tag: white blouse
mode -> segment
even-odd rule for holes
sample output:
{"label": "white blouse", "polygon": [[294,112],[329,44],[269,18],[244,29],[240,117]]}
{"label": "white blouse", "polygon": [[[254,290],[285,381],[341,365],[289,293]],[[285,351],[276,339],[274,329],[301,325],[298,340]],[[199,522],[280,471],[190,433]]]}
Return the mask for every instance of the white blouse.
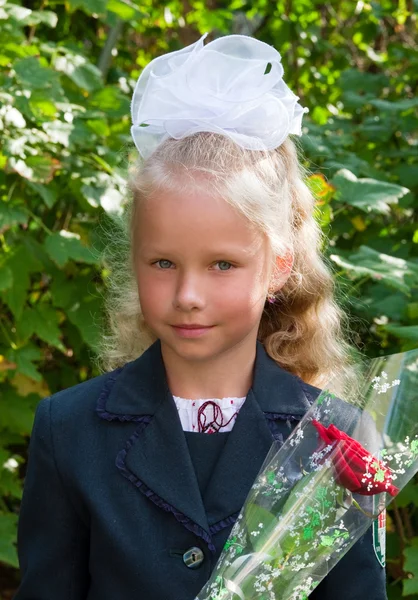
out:
{"label": "white blouse", "polygon": [[182,426],[184,431],[209,433],[226,432],[231,431],[240,410],[247,397],[228,397],[220,399],[202,399],[194,400],[173,396],[178,412]]}

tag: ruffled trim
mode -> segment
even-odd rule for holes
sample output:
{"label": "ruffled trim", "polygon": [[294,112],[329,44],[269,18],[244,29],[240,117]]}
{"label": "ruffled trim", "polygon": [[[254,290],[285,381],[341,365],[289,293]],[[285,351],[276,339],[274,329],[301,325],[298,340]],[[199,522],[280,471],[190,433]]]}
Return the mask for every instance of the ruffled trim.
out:
{"label": "ruffled trim", "polygon": [[231,400],[234,405],[241,407],[247,397],[235,397],[213,398],[197,399],[197,400],[182,398],[184,397],[173,396],[176,405],[178,410],[185,410],[197,412],[197,409],[209,400],[216,403],[221,409],[231,408]]}
{"label": "ruffled trim", "polygon": [[105,410],[106,402],[117,379],[125,367],[118,367],[107,380],[99,396],[96,407],[96,412],[100,418],[107,421],[132,422],[142,422],[147,420],[150,416],[111,413]]}
{"label": "ruffled trim", "polygon": [[217,533],[230,526],[234,525],[240,513],[240,511],[239,511],[228,517],[210,526],[210,532],[212,535]]}
{"label": "ruffled trim", "polygon": [[273,420],[292,421],[290,422],[296,421],[300,421],[301,417],[295,415],[284,413],[276,413],[264,412],[266,419],[275,421]]}
{"label": "ruffled trim", "polygon": [[136,441],[143,430],[152,419],[149,415],[147,423],[144,419],[140,426],[128,440],[124,449],[118,453],[116,460],[116,465],[124,477],[128,479],[142,493],[158,507],[172,514],[179,523],[198,537],[204,540],[207,544],[210,551],[215,554],[216,550],[211,537],[206,531],[154,492],[137,477],[127,469],[126,462],[127,453],[132,446]]}

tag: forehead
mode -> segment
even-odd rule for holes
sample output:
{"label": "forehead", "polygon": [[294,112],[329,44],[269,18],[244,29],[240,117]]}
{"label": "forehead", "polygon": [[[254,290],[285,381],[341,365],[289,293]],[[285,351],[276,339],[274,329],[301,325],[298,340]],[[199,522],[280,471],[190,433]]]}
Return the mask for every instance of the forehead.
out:
{"label": "forehead", "polygon": [[264,237],[247,218],[222,198],[214,196],[203,190],[188,190],[187,192],[171,190],[161,190],[155,192],[138,207],[138,219],[136,224],[137,244],[140,248],[149,248],[154,246],[181,251],[193,248],[194,252],[201,250],[214,251],[221,245],[247,254],[257,252],[264,244]]}

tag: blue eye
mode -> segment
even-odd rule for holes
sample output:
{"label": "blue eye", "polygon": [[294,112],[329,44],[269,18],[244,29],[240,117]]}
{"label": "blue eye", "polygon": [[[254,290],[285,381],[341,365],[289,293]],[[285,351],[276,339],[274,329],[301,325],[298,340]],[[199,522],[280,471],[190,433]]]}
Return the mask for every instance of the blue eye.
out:
{"label": "blue eye", "polygon": [[157,260],[155,264],[160,265],[158,266],[162,269],[165,269],[170,268],[170,267],[173,263],[170,261],[166,259]]}
{"label": "blue eye", "polygon": [[[224,271],[228,271],[233,265],[230,263],[226,261],[220,261],[217,263],[219,266],[220,270]],[[222,266],[225,266],[225,264],[227,268],[223,268]]]}

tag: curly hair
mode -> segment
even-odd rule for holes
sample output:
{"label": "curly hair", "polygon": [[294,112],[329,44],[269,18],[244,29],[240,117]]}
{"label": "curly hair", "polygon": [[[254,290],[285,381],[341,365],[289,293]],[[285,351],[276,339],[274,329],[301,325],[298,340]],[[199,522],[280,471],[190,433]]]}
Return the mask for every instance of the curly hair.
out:
{"label": "curly hair", "polygon": [[109,279],[106,307],[109,330],[104,334],[99,354],[99,363],[104,370],[111,370],[139,356],[156,338],[143,319],[134,272],[133,252],[138,206],[155,190],[184,190],[201,186],[224,199],[244,215],[268,238],[274,258],[291,250],[294,262],[290,275],[283,287],[276,292],[274,304],[266,301],[259,326],[258,336],[270,357],[283,367],[308,383],[319,386],[340,372],[348,369],[354,355],[354,349],[348,341],[348,319],[335,298],[335,280],[322,252],[326,240],[316,220],[314,197],[305,180],[309,173],[300,160],[298,147],[290,136],[275,151],[246,151],[224,135],[203,132],[179,140],[169,139],[162,143],[144,163],[140,161],[130,169],[128,184],[130,192],[129,202],[118,232],[113,232],[112,247],[117,249]]}

